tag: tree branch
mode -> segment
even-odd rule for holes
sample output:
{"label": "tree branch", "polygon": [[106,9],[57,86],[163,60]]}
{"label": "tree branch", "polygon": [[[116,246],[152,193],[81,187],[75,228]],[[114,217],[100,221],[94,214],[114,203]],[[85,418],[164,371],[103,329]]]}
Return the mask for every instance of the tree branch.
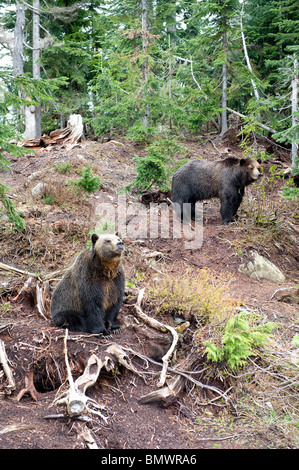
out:
{"label": "tree branch", "polygon": [[[276,133],[277,131],[261,123],[257,123],[258,126],[262,128],[271,133]],[[246,116],[245,115],[238,112],[232,109],[227,107],[226,109],[233,114],[234,114],[242,118],[246,118]]]}

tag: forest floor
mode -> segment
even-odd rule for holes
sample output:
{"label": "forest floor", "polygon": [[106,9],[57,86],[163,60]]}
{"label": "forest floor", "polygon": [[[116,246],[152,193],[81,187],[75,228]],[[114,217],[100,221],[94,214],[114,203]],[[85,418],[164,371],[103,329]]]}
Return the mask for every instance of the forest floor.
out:
{"label": "forest floor", "polygon": [[[43,286],[48,275],[51,290],[61,275],[61,270],[71,265],[76,255],[85,248],[92,230],[114,227],[109,217],[120,212],[120,190],[135,178],[134,156],[144,154],[144,150],[122,139],[106,142],[84,141],[71,149],[63,145],[38,149],[20,158],[8,156],[12,171],[2,171],[1,181],[9,186],[9,193],[19,209],[25,214],[26,230],[22,232],[11,230],[3,224],[0,232],[0,261],[26,273],[0,270],[0,338],[3,342],[17,388],[10,395],[5,392],[7,381],[0,368],[0,449],[80,449],[92,446],[91,440],[102,449],[257,449],[293,449],[298,447],[298,406],[291,393],[284,395],[266,374],[248,379],[246,368],[227,376],[206,365],[201,356],[200,370],[194,377],[202,383],[219,388],[229,400],[214,400],[218,395],[187,380],[183,391],[173,401],[144,403],[139,398],[156,390],[161,368],[158,363],[169,348],[169,336],[153,329],[136,316],[135,306],[139,289],[146,288],[142,309],[166,324],[175,326],[173,315],[157,313],[157,304],[151,301],[150,286],[169,275],[182,279],[188,270],[195,275],[205,268],[217,279],[228,278],[227,289],[231,297],[240,301],[243,307],[257,312],[267,320],[280,323],[275,339],[282,354],[293,354],[298,368],[298,349],[291,345],[291,340],[298,332],[298,302],[280,297],[285,292],[292,293],[298,285],[298,215],[295,202],[283,201],[277,190],[285,183],[271,175],[271,168],[277,166],[277,172],[290,165],[286,152],[278,150],[264,166],[264,180],[248,188],[240,210],[238,221],[226,226],[221,223],[218,200],[207,201],[204,205],[202,246],[187,248],[185,236],[180,238],[139,236],[134,238],[124,235],[125,247],[124,264],[127,282],[127,292],[119,318],[122,328],[115,336],[106,338],[69,332],[68,355],[74,380],[82,374],[87,360],[92,353],[102,356],[110,344],[115,343],[124,348],[139,374],[120,365],[111,372],[101,373],[96,383],[85,392],[104,407],[107,422],[98,417],[85,421],[66,418],[45,418],[59,412],[53,402],[66,378],[64,347],[65,331],[54,327],[49,314],[49,295],[46,300],[44,317],[38,311],[35,294],[37,281]],[[252,249],[266,257],[282,271],[286,279],[283,283],[254,279],[238,271],[239,264],[249,262]],[[214,137],[203,142],[184,142],[189,156],[214,160],[229,153],[238,156],[243,155],[238,145]],[[66,181],[78,179],[79,171],[92,163],[92,171],[100,177],[102,187],[90,196],[78,195]],[[190,326],[181,335],[173,361],[173,366],[195,352],[194,332],[198,326],[190,321]],[[32,189],[40,182],[47,184],[47,198],[32,194]],[[262,227],[253,222],[257,208],[266,218]],[[132,203],[138,201],[138,195],[126,195],[127,207],[135,207]],[[34,385],[33,393],[22,393],[30,376]],[[125,228],[131,226],[134,215],[121,213],[126,219]],[[255,366],[263,371],[263,363],[256,361]],[[140,355],[156,360],[147,363]]]}

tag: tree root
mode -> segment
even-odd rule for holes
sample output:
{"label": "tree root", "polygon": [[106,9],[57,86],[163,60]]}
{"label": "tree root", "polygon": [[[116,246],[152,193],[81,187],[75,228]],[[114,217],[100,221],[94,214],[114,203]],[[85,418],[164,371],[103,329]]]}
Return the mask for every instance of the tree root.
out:
{"label": "tree root", "polygon": [[39,400],[38,399],[37,394],[38,396],[38,393],[34,385],[33,378],[33,373],[31,370],[28,375],[28,378],[26,375],[25,380],[25,388],[22,389],[18,394],[16,398],[17,401],[20,401],[25,394],[28,393],[30,394],[31,398],[35,401]]}
{"label": "tree root", "polygon": [[89,416],[95,416],[99,417],[107,424],[109,419],[100,411],[105,409],[104,405],[100,405],[94,400],[84,394],[88,388],[95,384],[102,369],[104,369],[108,372],[112,370],[120,363],[129,370],[141,377],[143,375],[134,368],[128,355],[119,345],[113,343],[106,348],[104,360],[93,354],[90,357],[82,375],[74,381],[72,376],[67,353],[67,342],[68,330],[66,330],[64,341],[64,353],[67,372],[67,377],[69,388],[65,391],[59,392],[53,403],[55,405],[66,405],[65,413],[56,415],[47,416],[47,418],[62,418],[67,416],[73,418],[78,418],[86,420],[90,419]]}
{"label": "tree root", "polygon": [[159,387],[163,387],[165,383],[167,371],[170,359],[176,347],[178,340],[178,334],[174,328],[164,324],[149,316],[144,313],[141,308],[141,305],[144,294],[144,289],[141,289],[138,296],[137,302],[135,306],[135,310],[140,318],[152,327],[161,331],[169,330],[173,337],[172,345],[166,354],[162,358],[163,367],[161,372],[160,379],[157,385]]}
{"label": "tree root", "polygon": [[4,343],[1,339],[0,342],[0,363],[1,363],[8,382],[8,384],[5,389],[5,393],[8,395],[15,391],[16,386],[14,378],[11,370],[9,366]]}

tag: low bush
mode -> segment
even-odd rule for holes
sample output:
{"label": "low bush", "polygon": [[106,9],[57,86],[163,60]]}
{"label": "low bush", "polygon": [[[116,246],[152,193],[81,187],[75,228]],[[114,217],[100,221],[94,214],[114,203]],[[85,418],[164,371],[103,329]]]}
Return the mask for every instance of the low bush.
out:
{"label": "low bush", "polygon": [[178,161],[178,155],[184,155],[185,151],[182,145],[178,143],[177,138],[172,136],[168,138],[157,138],[157,141],[148,146],[147,151],[147,155],[144,157],[135,157],[136,166],[135,167],[137,174],[136,178],[125,188],[128,191],[134,188],[139,192],[149,190],[154,186],[160,190],[166,192],[170,190],[171,186],[171,180],[172,176],[176,171],[185,161],[185,160]]}
{"label": "low bush", "polygon": [[91,169],[91,164],[84,169],[82,171],[82,176],[76,181],[69,181],[68,183],[71,185],[76,187],[79,191],[81,190],[85,191],[89,194],[94,192],[98,190],[101,186],[100,180],[98,176],[93,175]]}
{"label": "low bush", "polygon": [[256,353],[256,348],[261,347],[267,343],[276,324],[269,322],[265,323],[263,318],[252,312],[242,311],[241,302],[230,295],[229,286],[233,279],[230,274],[217,275],[206,269],[195,272],[190,269],[180,277],[174,277],[170,275],[166,275],[150,289],[150,299],[156,306],[157,312],[163,315],[167,314],[187,320],[194,323],[196,327],[193,334],[194,343],[203,350],[207,360],[214,363],[220,363],[232,370],[245,365],[248,358]]}
{"label": "low bush", "polygon": [[216,324],[232,316],[239,301],[231,298],[228,292],[228,287],[233,278],[229,275],[224,274],[221,276],[215,275],[207,269],[203,269],[196,273],[192,269],[188,269],[181,277],[176,277],[166,274],[162,280],[151,289],[151,299],[155,301],[158,305],[158,313],[169,313],[175,316],[181,316],[187,320],[194,320],[197,325],[203,326],[208,320],[212,324]]}
{"label": "low bush", "polygon": [[246,312],[241,312],[229,319],[224,328],[220,346],[215,345],[212,341],[205,341],[204,344],[206,348],[205,351],[209,360],[216,362],[226,361],[229,366],[233,369],[246,365],[246,359],[255,354],[255,347],[262,346],[266,344],[269,341],[271,332],[277,325],[271,321],[264,324],[254,324],[254,322],[250,322],[250,314]]}

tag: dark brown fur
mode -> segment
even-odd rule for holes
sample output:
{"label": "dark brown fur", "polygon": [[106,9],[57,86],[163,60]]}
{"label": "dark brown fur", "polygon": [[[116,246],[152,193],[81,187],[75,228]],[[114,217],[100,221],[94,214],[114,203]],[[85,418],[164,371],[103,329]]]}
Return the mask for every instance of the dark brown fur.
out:
{"label": "dark brown fur", "polygon": [[239,207],[242,201],[245,187],[257,180],[261,176],[260,167],[260,162],[252,159],[240,159],[236,157],[229,157],[223,160],[219,160],[214,162],[202,160],[191,160],[180,168],[173,177],[172,184],[172,200],[176,213],[181,217],[184,222],[188,222],[195,217],[195,203],[206,199],[215,198],[219,198],[221,202],[221,207],[220,211],[224,224],[229,223],[236,214]]}
{"label": "dark brown fur", "polygon": [[99,237],[95,233],[92,237],[92,247],[83,251],[72,266],[65,274],[53,292],[51,307],[51,312],[54,323],[60,327],[66,327],[73,331],[79,331],[97,334],[101,333],[108,334],[110,330],[118,329],[117,317],[123,299],[125,284],[125,277],[121,259],[122,259],[123,243],[117,235],[107,235]]}

